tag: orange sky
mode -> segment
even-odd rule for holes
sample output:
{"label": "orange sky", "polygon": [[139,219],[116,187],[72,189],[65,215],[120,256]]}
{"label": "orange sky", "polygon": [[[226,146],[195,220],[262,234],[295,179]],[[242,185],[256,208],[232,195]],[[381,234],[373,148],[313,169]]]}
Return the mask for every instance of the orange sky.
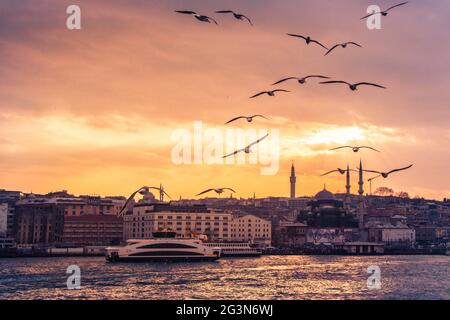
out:
{"label": "orange sky", "polygon": [[[238,196],[287,196],[289,192],[289,173],[291,161],[296,164],[298,195],[313,195],[326,183],[331,192],[344,191],[344,176],[317,177],[322,173],[348,164],[355,168],[362,157],[365,168],[385,170],[415,163],[413,169],[376,182],[373,187],[386,186],[415,195],[440,199],[450,196],[450,123],[449,58],[450,2],[433,0],[413,1],[384,18],[382,30],[369,31],[360,19],[369,4],[379,3],[382,8],[395,3],[388,1],[277,1],[273,0],[223,1],[98,1],[24,1],[2,0],[0,6],[0,187],[40,193],[64,189],[76,194],[127,195],[142,185],[158,185],[161,181],[172,196],[191,197],[205,188],[224,186],[236,188]],[[205,127],[223,127],[223,123],[236,115],[262,113],[272,120],[252,123],[251,128],[280,129],[281,167],[276,176],[261,176],[259,166],[174,165],[170,157],[172,146],[171,133],[178,128],[192,129],[193,121],[202,121]],[[321,86],[313,79],[304,87],[292,82],[281,86],[292,93],[249,100],[250,95],[270,88],[270,84],[286,76],[306,75],[316,73],[352,82],[369,81],[386,85],[388,90],[366,87],[355,93],[342,86]],[[328,45],[345,41],[357,41],[365,47],[338,50],[325,58],[321,49],[289,37],[284,33],[298,33],[313,36]],[[82,30],[70,31],[65,28],[66,6],[79,3],[82,10]],[[359,155],[344,151],[333,153],[326,150],[341,144],[369,144],[381,150],[381,154],[365,151]],[[187,9],[213,15],[219,22],[219,26],[199,22],[192,17],[177,14],[172,11]],[[255,27],[212,12],[225,9],[234,9],[252,17]],[[356,174],[352,180],[352,192],[357,191]],[[232,127],[249,127],[244,121]]]}

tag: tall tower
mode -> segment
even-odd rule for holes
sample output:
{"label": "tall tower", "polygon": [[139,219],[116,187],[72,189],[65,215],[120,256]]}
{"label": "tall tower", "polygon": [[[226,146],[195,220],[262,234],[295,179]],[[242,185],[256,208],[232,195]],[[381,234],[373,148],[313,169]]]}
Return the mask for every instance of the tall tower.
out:
{"label": "tall tower", "polygon": [[160,184],[159,197],[161,202],[165,201],[164,200],[164,189],[161,183]]}
{"label": "tall tower", "polygon": [[350,173],[349,164],[347,164],[346,177],[346,187],[345,185],[346,190],[345,203],[348,209],[350,205],[350,194],[351,190],[350,179]]}
{"label": "tall tower", "polygon": [[359,180],[358,185],[359,183],[359,189],[358,194],[361,196],[363,196],[364,192],[363,186],[364,184],[363,177],[363,173],[362,160],[360,160],[359,176]]}
{"label": "tall tower", "polygon": [[295,198],[296,190],[296,178],[294,165],[293,162],[291,167],[290,184],[290,198],[293,199]]}
{"label": "tall tower", "polygon": [[364,223],[365,206],[364,203],[364,196],[363,198],[364,193],[363,184],[364,186],[363,175],[363,171],[362,160],[360,160],[359,175],[359,183],[358,181],[359,186],[358,195],[359,193],[358,206],[358,213],[357,213],[359,225],[359,229],[363,229]]}

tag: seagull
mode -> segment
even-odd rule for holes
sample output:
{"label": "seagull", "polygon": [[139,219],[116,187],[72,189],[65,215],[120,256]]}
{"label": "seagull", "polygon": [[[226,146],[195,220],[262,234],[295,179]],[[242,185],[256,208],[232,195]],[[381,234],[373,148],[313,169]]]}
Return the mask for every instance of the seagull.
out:
{"label": "seagull", "polygon": [[295,79],[296,80],[301,84],[305,84],[307,79],[312,78],[330,79],[329,77],[318,75],[309,75],[305,77],[291,77],[285,78],[274,83],[271,85],[276,85],[286,81]]}
{"label": "seagull", "polygon": [[309,45],[311,43],[315,43],[319,45],[325,49],[327,50],[329,49],[318,41],[313,39],[309,36],[306,37],[301,35],[293,34],[289,34],[289,33],[286,35],[293,37],[301,38],[305,40],[306,44]]}
{"label": "seagull", "polygon": [[[338,168],[335,170],[333,170],[321,175],[322,176],[326,176],[332,173],[338,172],[342,175],[346,173],[347,171],[347,169],[342,169]],[[357,171],[353,169],[349,169],[349,171],[357,172]]]}
{"label": "seagull", "polygon": [[237,150],[229,154],[222,157],[222,158],[226,158],[237,154],[241,152],[246,152],[244,153],[249,154],[251,151],[251,147],[257,144],[269,136],[269,133],[268,133],[263,137],[254,142],[242,149]]}
{"label": "seagull", "polygon": [[380,151],[371,147],[367,146],[343,146],[335,148],[329,150],[332,151],[333,151],[345,148],[349,148],[351,149],[356,153],[360,151],[360,149],[370,149],[377,152],[381,152]]}
{"label": "seagull", "polygon": [[356,91],[358,90],[358,86],[364,85],[373,86],[384,89],[388,89],[385,87],[377,84],[365,82],[355,83],[357,84],[351,84],[345,81],[323,81],[325,82],[320,82],[320,84],[338,84],[342,83],[343,84],[347,84],[352,91]]}
{"label": "seagull", "polygon": [[282,89],[275,89],[277,90],[267,91],[263,91],[250,97],[250,99],[266,94],[272,97],[274,97],[276,92],[290,92],[290,91]]}
{"label": "seagull", "polygon": [[241,116],[234,118],[224,124],[228,124],[237,120],[242,119],[246,119],[247,121],[247,122],[251,123],[255,117],[261,117],[267,120],[269,120],[269,119],[262,115],[261,115],[257,114],[259,115],[247,116]]}
{"label": "seagull", "polygon": [[141,193],[139,194],[144,195],[148,194],[150,189],[159,190],[157,191],[162,192],[170,198],[168,199],[172,199],[162,188],[145,186],[140,188],[133,193],[131,195],[127,200],[122,208],[119,213],[119,217],[128,205],[130,201],[134,198],[137,193]]}
{"label": "seagull", "polygon": [[352,45],[357,46],[361,48],[362,48],[362,46],[355,42],[344,42],[346,43],[342,43],[334,45],[331,49],[329,49],[325,55],[325,56],[332,52],[335,49],[340,46],[340,47],[344,48],[348,48],[346,47],[351,44]]}
{"label": "seagull", "polygon": [[216,11],[216,13],[229,13],[233,14],[234,17],[239,20],[243,20],[246,19],[252,27],[253,25],[253,24],[251,20],[246,16],[242,14],[236,13],[234,11],[230,10],[219,10],[221,11]]}
{"label": "seagull", "polygon": [[208,189],[196,195],[197,196],[199,196],[206,193],[213,191],[217,193],[218,195],[222,194],[225,190],[228,190],[234,193],[236,192],[233,189],[229,188],[211,188],[209,189]]}
{"label": "seagull", "polygon": [[377,14],[381,14],[382,16],[386,16],[388,15],[388,11],[390,11],[390,10],[400,6],[406,5],[409,2],[404,2],[402,3],[401,3],[391,7],[384,11],[379,12],[375,12],[366,16],[361,18],[361,20],[365,19]]}
{"label": "seagull", "polygon": [[216,25],[219,23],[212,18],[205,15],[201,15],[196,13],[197,12],[191,11],[176,10],[175,12],[183,14],[188,14],[192,15],[198,20],[202,22],[212,23],[210,22],[213,21]]}
{"label": "seagull", "polygon": [[413,168],[413,164],[410,165],[406,167],[392,170],[388,172],[383,172],[371,170],[363,170],[363,171],[371,173],[379,174],[380,175],[372,178],[373,179],[374,179],[381,176],[382,177],[386,179],[387,178],[393,173],[406,170],[411,168],[412,166]]}

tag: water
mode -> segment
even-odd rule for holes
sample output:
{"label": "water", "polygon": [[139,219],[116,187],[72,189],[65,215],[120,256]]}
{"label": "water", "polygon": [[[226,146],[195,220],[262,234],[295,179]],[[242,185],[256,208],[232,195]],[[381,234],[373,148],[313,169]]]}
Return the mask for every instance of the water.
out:
{"label": "water", "polygon": [[[127,263],[112,264],[106,263],[103,257],[63,258],[32,258],[0,259],[0,299],[450,299],[450,256],[389,256],[367,257],[327,256],[265,256],[260,258],[234,259],[222,259],[216,262],[206,263]],[[69,265],[78,265],[81,269],[81,290],[68,290],[66,286],[67,277],[66,270]],[[381,290],[371,290],[367,289],[367,267],[375,265],[381,267]]]}

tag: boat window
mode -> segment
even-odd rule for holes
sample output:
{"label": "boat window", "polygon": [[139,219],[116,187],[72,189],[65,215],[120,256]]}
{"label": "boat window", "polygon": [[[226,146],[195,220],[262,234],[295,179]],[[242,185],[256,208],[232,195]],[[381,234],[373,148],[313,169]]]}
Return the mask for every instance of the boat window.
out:
{"label": "boat window", "polygon": [[160,256],[164,257],[177,256],[201,256],[204,254],[197,252],[192,252],[174,251],[155,251],[151,252],[143,252],[133,253],[128,256]]}
{"label": "boat window", "polygon": [[137,248],[138,249],[145,249],[162,248],[196,248],[195,246],[185,245],[186,244],[170,243],[159,243],[155,244],[151,244],[142,246]]}

